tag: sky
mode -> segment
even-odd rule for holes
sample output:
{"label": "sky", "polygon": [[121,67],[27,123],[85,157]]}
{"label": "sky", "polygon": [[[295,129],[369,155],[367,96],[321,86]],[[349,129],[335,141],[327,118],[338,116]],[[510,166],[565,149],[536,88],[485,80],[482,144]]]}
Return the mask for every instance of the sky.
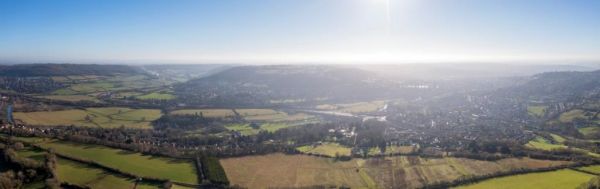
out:
{"label": "sky", "polygon": [[320,63],[408,63],[431,62],[557,62],[600,61],[600,1],[596,0],[0,0],[0,63],[245,63],[253,64]]}

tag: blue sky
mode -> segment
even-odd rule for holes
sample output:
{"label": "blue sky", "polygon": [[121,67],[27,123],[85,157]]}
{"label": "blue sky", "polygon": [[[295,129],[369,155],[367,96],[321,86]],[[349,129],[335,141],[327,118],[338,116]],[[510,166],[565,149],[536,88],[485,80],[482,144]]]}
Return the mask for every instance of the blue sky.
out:
{"label": "blue sky", "polygon": [[11,63],[61,62],[76,63],[308,63],[315,62],[338,63],[381,63],[446,62],[476,61],[481,62],[526,61],[591,61],[600,60],[600,1],[590,0],[338,0],[0,0],[0,62]]}

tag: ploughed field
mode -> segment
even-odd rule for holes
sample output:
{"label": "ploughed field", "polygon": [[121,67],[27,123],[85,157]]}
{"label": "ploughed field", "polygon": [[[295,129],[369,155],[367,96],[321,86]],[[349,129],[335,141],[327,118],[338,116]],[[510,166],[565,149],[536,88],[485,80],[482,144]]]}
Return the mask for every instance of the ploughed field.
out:
{"label": "ploughed field", "polygon": [[380,158],[359,159],[355,158],[349,161],[337,161],[331,158],[323,158],[305,155],[270,154],[268,155],[221,159],[221,163],[232,185],[238,185],[249,188],[290,187],[327,186],[346,186],[352,188],[418,188],[428,184],[444,181],[451,181],[463,177],[489,174],[499,172],[506,172],[514,169],[551,167],[571,163],[564,161],[538,160],[526,158],[512,158],[495,161],[484,161],[461,158],[423,158],[415,156],[399,156]]}
{"label": "ploughed field", "polygon": [[14,118],[23,122],[29,125],[50,126],[79,126],[92,127],[115,128],[123,126],[129,128],[141,128],[146,129],[151,128],[151,121],[158,119],[161,115],[161,111],[156,109],[136,109],[116,107],[106,107],[104,108],[97,108],[75,109],[55,111],[23,112],[14,112]]}
{"label": "ploughed field", "polygon": [[139,176],[163,179],[168,179],[172,181],[191,184],[197,184],[198,180],[194,164],[191,160],[183,160],[145,155],[138,153],[97,145],[83,144],[54,140],[41,140],[38,138],[29,138],[19,137],[18,140],[33,143],[45,149],[52,149],[58,154],[80,160],[94,162],[103,166],[108,167]]}

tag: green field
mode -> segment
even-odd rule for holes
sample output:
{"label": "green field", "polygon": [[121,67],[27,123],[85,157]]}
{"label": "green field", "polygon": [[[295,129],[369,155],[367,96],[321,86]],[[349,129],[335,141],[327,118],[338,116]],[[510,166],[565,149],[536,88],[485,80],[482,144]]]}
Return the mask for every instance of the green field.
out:
{"label": "green field", "polygon": [[205,117],[212,118],[218,118],[231,117],[235,116],[235,113],[230,109],[185,109],[181,110],[177,110],[170,113],[170,114],[175,115],[192,115],[201,114]]}
{"label": "green field", "polygon": [[140,128],[147,129],[151,128],[151,121],[158,119],[161,115],[160,110],[152,109],[136,109],[113,107],[109,107],[107,108],[88,108],[83,110],[79,109],[56,111],[24,112],[15,112],[14,115],[15,119],[20,120],[29,125],[54,126],[68,126],[73,125],[77,126],[96,127],[115,128],[123,126],[130,128]]}
{"label": "green field", "polygon": [[258,129],[253,128],[247,123],[243,124],[231,124],[224,126],[229,130],[236,131],[245,136],[258,134],[260,131],[264,131],[273,132],[280,129],[290,127],[290,125],[283,123],[270,123],[258,124],[260,125]]}
{"label": "green field", "polygon": [[93,96],[83,95],[48,95],[44,96],[39,96],[37,97],[53,100],[65,101],[72,102],[88,101],[95,102],[100,102],[100,100]]}
{"label": "green field", "polygon": [[327,155],[325,156],[335,157],[337,153],[337,155],[341,155],[350,156],[351,154],[351,148],[341,145],[337,143],[327,142],[324,143],[315,145],[309,145],[298,147],[297,150],[304,153],[316,154]]}
{"label": "green field", "polygon": [[385,106],[385,101],[373,101],[369,102],[361,102],[345,104],[324,104],[316,106],[316,109],[324,110],[337,111],[349,113],[361,113],[378,111],[379,110]]}
{"label": "green field", "polygon": [[589,127],[579,128],[578,131],[582,134],[587,137],[590,136],[591,136],[596,133],[600,132],[600,127],[593,126]]}
{"label": "green field", "polygon": [[587,119],[589,117],[585,115],[585,111],[579,109],[575,109],[570,111],[562,113],[559,117],[559,121],[563,122],[564,123],[572,122],[575,119],[579,118],[583,119]]}
{"label": "green field", "polygon": [[119,169],[126,172],[141,176],[168,179],[180,182],[194,184],[198,183],[195,167],[192,161],[181,160],[144,155],[137,153],[96,145],[79,144],[61,141],[45,141],[37,144],[46,149],[52,148],[59,154],[80,159],[88,160],[96,162],[104,166]]}
{"label": "green field", "polygon": [[545,114],[546,110],[548,107],[549,106],[536,105],[532,105],[527,107],[527,111],[530,115],[538,117],[543,117]]}
{"label": "green field", "polygon": [[569,188],[576,188],[581,184],[586,182],[596,176],[567,169],[540,173],[534,173],[489,179],[478,183],[465,186],[456,187],[460,189],[530,189]]}
{"label": "green field", "polygon": [[576,168],[576,169],[590,172],[598,174],[600,174],[600,165],[592,165],[594,166],[589,166]]}
{"label": "green field", "polygon": [[525,146],[532,148],[534,148],[544,150],[565,149],[567,146],[560,144],[553,144],[545,138],[538,136],[536,138],[528,142]]}
{"label": "green field", "polygon": [[134,97],[141,100],[168,100],[175,99],[176,97],[175,95],[167,93],[162,93],[155,92],[147,94],[146,94]]}
{"label": "green field", "polygon": [[[100,188],[123,189],[133,188],[136,180],[112,174],[101,169],[97,168],[81,163],[61,158],[58,158],[56,170],[58,178],[61,182],[65,182],[76,185],[81,186],[86,186],[92,188]],[[142,189],[149,188],[160,188],[160,185],[154,185],[142,182],[137,185],[136,189],[137,187]]]}

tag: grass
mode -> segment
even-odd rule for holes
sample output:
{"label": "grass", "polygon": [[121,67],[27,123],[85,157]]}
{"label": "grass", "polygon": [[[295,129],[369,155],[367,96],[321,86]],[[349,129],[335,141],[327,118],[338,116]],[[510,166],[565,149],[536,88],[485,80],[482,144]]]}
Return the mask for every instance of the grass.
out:
{"label": "grass", "polygon": [[16,151],[19,156],[20,157],[24,157],[36,160],[41,162],[45,161],[45,156],[46,152],[44,150],[31,148],[32,147],[27,147],[24,149]]}
{"label": "grass", "polygon": [[261,130],[263,131],[274,132],[280,129],[289,127],[290,125],[283,123],[268,123],[260,124],[259,128],[255,129],[250,126],[251,125],[247,123],[245,124],[232,124],[225,126],[228,130],[236,131],[245,136],[258,134]]}
{"label": "grass", "polygon": [[47,99],[63,101],[74,102],[87,101],[96,102],[100,102],[100,100],[95,97],[86,95],[48,95],[44,96],[38,96],[38,97]]}
{"label": "grass", "polygon": [[136,96],[137,99],[144,100],[171,100],[176,98],[176,96],[172,94],[164,93],[153,92],[153,93],[146,94],[138,96]]}
{"label": "grass", "polygon": [[576,168],[576,169],[590,172],[598,174],[600,174],[600,165],[594,165],[590,166],[582,167]]}
{"label": "grass", "polygon": [[550,133],[550,135],[555,142],[561,143],[561,144],[565,142],[566,140],[565,138],[561,136],[556,134]]}
{"label": "grass", "polygon": [[307,120],[312,118],[312,116],[303,113],[289,114],[285,112],[278,111],[271,109],[235,109],[235,111],[247,121],[273,122],[283,122],[298,121]]}
{"label": "grass", "polygon": [[567,112],[562,113],[559,117],[559,121],[563,122],[564,123],[572,122],[574,119],[581,118],[587,118],[589,117],[585,116],[585,112],[582,110],[578,109],[574,109]]}
{"label": "grass", "polygon": [[467,175],[481,175],[521,168],[536,168],[562,165],[569,162],[543,160],[509,158],[497,161],[484,161],[461,158],[422,158],[414,156],[400,156],[364,159],[354,158],[348,161],[336,161],[331,158],[322,158],[304,155],[268,154],[270,155],[250,156],[220,159],[221,163],[232,185],[250,188],[297,188],[321,185],[322,186],[344,186],[350,188],[418,188],[426,184],[443,181],[451,181]]}
{"label": "grass", "polygon": [[539,149],[543,150],[547,150],[562,149],[567,148],[567,146],[560,144],[553,144],[545,138],[538,136],[536,138],[528,142],[525,146],[527,147]]}
{"label": "grass", "polygon": [[170,113],[173,115],[190,115],[201,114],[205,117],[214,118],[218,118],[231,117],[235,116],[235,113],[230,109],[184,109],[182,110],[177,110]]}
{"label": "grass", "polygon": [[379,110],[385,106],[385,101],[373,101],[369,102],[361,102],[346,104],[324,104],[316,106],[316,109],[325,110],[332,110],[349,113],[362,113],[378,111]]}
{"label": "grass", "polygon": [[456,187],[460,189],[498,189],[504,188],[519,189],[535,189],[558,188],[576,188],[581,184],[586,182],[596,176],[567,169],[540,173],[534,173],[510,176],[490,179],[477,183],[465,186]]}
{"label": "grass", "polygon": [[593,127],[589,127],[579,128],[578,131],[583,134],[583,135],[587,137],[588,136],[590,136],[596,133],[600,132],[600,127],[596,127],[592,126]]}
{"label": "grass", "polygon": [[151,121],[158,119],[161,115],[160,110],[152,109],[135,109],[115,107],[108,107],[106,108],[88,108],[83,110],[79,109],[56,111],[24,112],[15,112],[13,117],[30,125],[51,126],[68,126],[73,125],[77,126],[94,127],[115,128],[123,126],[130,128],[138,128],[147,129],[151,128]]}
{"label": "grass", "polygon": [[[61,158],[58,158],[56,171],[60,181],[81,186],[86,186],[92,188],[102,188],[125,189],[133,188],[136,180],[112,174],[101,169],[77,162]],[[142,188],[140,189],[151,188],[161,188],[157,185],[153,185],[148,183],[143,182],[138,184],[136,188]]]}
{"label": "grass", "polygon": [[534,116],[539,117],[543,117],[545,114],[546,110],[548,107],[549,106],[537,105],[531,105],[533,106],[528,106],[527,109],[528,114]]}
{"label": "grass", "polygon": [[337,143],[327,142],[321,144],[313,146],[314,145],[309,145],[298,147],[297,150],[304,153],[316,154],[327,155],[325,156],[335,157],[337,153],[337,155],[343,155],[350,156],[351,154],[351,148],[341,145]]}
{"label": "grass", "polygon": [[[407,154],[413,152],[414,147],[412,146],[387,146],[384,153],[383,153],[384,155],[397,154]],[[379,147],[375,147],[370,149],[369,150],[368,155],[379,155],[381,154],[381,150]]]}
{"label": "grass", "polygon": [[196,171],[192,161],[182,160],[145,155],[128,151],[122,150],[96,145],[80,144],[61,141],[52,141],[50,142],[37,143],[42,147],[47,149],[51,148],[55,150],[57,153],[71,157],[93,161],[105,166],[114,168],[141,176],[168,179],[175,181],[194,184],[198,183]]}

